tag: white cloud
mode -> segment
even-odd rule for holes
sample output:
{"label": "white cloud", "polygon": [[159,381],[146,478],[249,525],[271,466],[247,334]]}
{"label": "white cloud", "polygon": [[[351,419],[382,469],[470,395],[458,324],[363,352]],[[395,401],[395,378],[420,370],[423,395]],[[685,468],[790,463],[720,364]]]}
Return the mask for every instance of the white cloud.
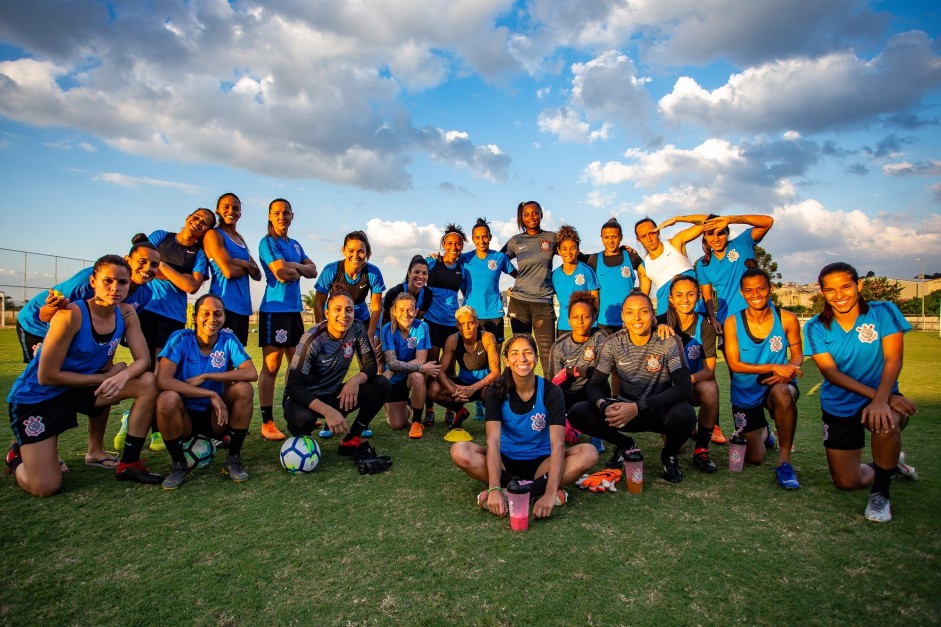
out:
{"label": "white cloud", "polygon": [[905,161],[896,163],[884,164],[882,170],[883,174],[894,176],[921,175],[941,175],[941,161],[922,161],[914,163]]}
{"label": "white cloud", "polygon": [[199,193],[203,191],[199,186],[180,182],[168,181],[146,177],[133,176],[112,172],[103,172],[93,177],[93,180],[104,182],[126,187],[150,186],[176,189],[188,193]]}
{"label": "white cloud", "polygon": [[757,132],[783,130],[817,132],[867,121],[881,115],[905,112],[941,84],[941,57],[934,52],[932,44],[923,32],[910,32],[893,36],[882,53],[871,60],[862,59],[850,51],[836,52],[815,58],[799,57],[775,61],[732,75],[726,84],[710,92],[688,76],[676,80],[673,91],[660,99],[658,107],[666,120],[702,126],[715,132]]}
{"label": "white cloud", "polygon": [[591,143],[608,139],[611,129],[608,123],[602,124],[600,128],[592,130],[589,124],[583,120],[580,114],[572,108],[566,107],[555,109],[548,109],[541,112],[538,117],[537,123],[540,131],[556,135],[560,141],[578,143]]}

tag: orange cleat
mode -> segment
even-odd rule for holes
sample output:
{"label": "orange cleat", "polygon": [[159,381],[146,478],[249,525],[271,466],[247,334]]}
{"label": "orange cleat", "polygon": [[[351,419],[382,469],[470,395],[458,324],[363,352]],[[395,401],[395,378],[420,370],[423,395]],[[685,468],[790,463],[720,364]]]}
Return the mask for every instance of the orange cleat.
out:
{"label": "orange cleat", "polygon": [[412,439],[421,439],[423,436],[424,427],[421,423],[416,421],[411,424],[410,430],[407,436]]}
{"label": "orange cleat", "polygon": [[285,440],[286,436],[279,430],[273,421],[262,423],[261,430],[261,436],[265,439],[271,441],[278,441]]}
{"label": "orange cleat", "polygon": [[727,438],[723,434],[721,429],[719,425],[714,425],[713,432],[711,438],[711,442],[717,444],[727,444],[728,442]]}

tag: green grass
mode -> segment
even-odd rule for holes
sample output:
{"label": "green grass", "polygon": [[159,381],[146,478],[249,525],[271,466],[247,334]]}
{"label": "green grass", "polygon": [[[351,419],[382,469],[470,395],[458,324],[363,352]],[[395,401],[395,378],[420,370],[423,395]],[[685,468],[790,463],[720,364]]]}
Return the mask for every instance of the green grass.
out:
{"label": "green grass", "polygon": [[[788,493],[774,485],[771,459],[734,477],[724,468],[711,477],[694,472],[684,456],[685,481],[667,485],[648,461],[645,492],[595,495],[573,490],[570,505],[521,534],[511,532],[508,523],[472,506],[480,487],[451,465],[441,425],[431,429],[422,441],[411,441],[376,419],[374,445],[396,462],[390,473],[360,477],[352,463],[335,455],[336,440],[325,442],[322,465],[310,476],[288,476],[277,463],[278,444],[261,441],[254,426],[243,455],[252,480],[238,486],[219,475],[220,462],[194,474],[182,489],[170,494],[154,487],[119,483],[105,470],[83,466],[84,425],[60,438],[60,452],[71,467],[61,494],[44,500],[27,496],[10,477],[0,479],[0,558],[0,620],[5,624],[448,624],[788,624],[937,623],[941,614],[938,519],[941,514],[937,445],[941,438],[941,387],[937,380],[941,343],[935,335],[908,334],[902,388],[920,407],[904,437],[905,448],[921,476],[919,483],[898,480],[893,487],[893,523],[878,526],[862,519],[867,492],[840,493],[831,486],[820,439],[819,398],[810,391],[821,379],[811,362],[807,361],[794,459],[803,489]],[[0,390],[5,395],[22,366],[12,331],[0,329]],[[166,471],[170,463],[165,453],[144,453],[152,470]],[[659,438],[647,433],[638,440],[654,460]],[[469,431],[482,442],[482,423],[470,421]],[[712,447],[717,461],[723,461],[725,447]],[[117,430],[117,409],[107,439]]]}

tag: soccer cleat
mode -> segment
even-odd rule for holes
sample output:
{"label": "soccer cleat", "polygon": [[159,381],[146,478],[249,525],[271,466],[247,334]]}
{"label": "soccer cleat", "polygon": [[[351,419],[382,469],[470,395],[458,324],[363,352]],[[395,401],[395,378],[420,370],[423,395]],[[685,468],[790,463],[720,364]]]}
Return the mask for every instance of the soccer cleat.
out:
{"label": "soccer cleat", "polygon": [[567,420],[566,422],[566,427],[564,439],[566,444],[573,445],[578,443],[580,436],[580,432],[571,427]]}
{"label": "soccer cleat", "polygon": [[728,442],[727,438],[724,435],[719,425],[714,425],[713,430],[711,437],[711,442],[717,444],[727,444]]}
{"label": "soccer cleat", "polygon": [[600,438],[595,437],[591,437],[590,442],[596,449],[600,453],[605,453],[606,449],[603,442]]}
{"label": "soccer cleat", "polygon": [[274,441],[281,441],[286,439],[286,436],[278,429],[273,420],[268,422],[263,422],[261,426],[261,435],[265,440]]}
{"label": "soccer cleat", "polygon": [[767,428],[767,436],[764,443],[767,450],[773,450],[777,444],[777,439],[772,429],[769,425]]}
{"label": "soccer cleat", "polygon": [[424,417],[422,421],[423,426],[430,427],[434,425],[435,421],[435,415],[433,407],[432,409],[426,409],[425,412]]}
{"label": "soccer cleat", "polygon": [[897,466],[897,474],[905,477],[913,481],[918,481],[918,475],[915,468],[907,464],[905,451],[900,453]]}
{"label": "soccer cleat", "polygon": [[795,472],[790,462],[782,462],[779,466],[775,468],[775,472],[778,483],[782,488],[789,490],[795,490],[801,488]]}
{"label": "soccer cleat", "polygon": [[890,504],[890,499],[881,493],[877,492],[869,495],[868,503],[864,514],[866,519],[873,522],[885,523],[890,522],[892,518]]}
{"label": "soccer cleat", "polygon": [[695,449],[692,458],[694,466],[702,472],[711,474],[716,472],[717,468],[715,464],[711,459],[709,455],[708,449],[703,448],[701,449]]}
{"label": "soccer cleat", "polygon": [[328,427],[324,426],[324,428],[318,433],[319,437],[326,439],[333,437],[333,432]]}
{"label": "soccer cleat", "polygon": [[161,484],[162,489],[169,491],[177,489],[182,486],[186,479],[189,470],[185,462],[181,463],[175,462],[172,467],[169,475],[165,478]]}
{"label": "soccer cleat", "polygon": [[163,481],[163,477],[158,474],[149,472],[141,460],[131,463],[119,462],[116,473],[116,479],[119,481],[132,481],[144,484],[158,484]]}
{"label": "soccer cleat", "polygon": [[482,401],[475,401],[475,421],[485,421],[485,409]]}
{"label": "soccer cleat", "polygon": [[229,434],[226,434],[222,436],[222,438],[217,440],[213,438],[213,443],[217,449],[229,449],[230,445],[231,438]]}
{"label": "soccer cleat", "polygon": [[114,446],[117,451],[123,451],[128,431],[128,423],[130,411],[125,411],[122,416],[120,429],[113,439]]}
{"label": "soccer cleat", "polygon": [[480,492],[477,496],[477,504],[479,508],[483,509],[487,509],[487,503],[489,496],[488,491],[485,490]]}
{"label": "soccer cleat", "polygon": [[683,479],[683,475],[679,465],[678,458],[675,456],[669,456],[665,458],[662,458],[663,466],[663,477],[667,482],[674,483],[680,483]]}
{"label": "soccer cleat", "polygon": [[421,423],[416,421],[412,423],[408,435],[408,437],[412,439],[421,439],[423,436],[424,427]]}
{"label": "soccer cleat", "polygon": [[346,441],[342,441],[338,447],[338,454],[344,456],[352,457],[357,460],[376,456],[375,450],[368,441],[358,436],[355,436]]}
{"label": "soccer cleat", "polygon": [[153,432],[151,435],[149,445],[149,449],[156,452],[165,451],[166,447],[163,441],[162,435],[158,432]]}
{"label": "soccer cleat", "polygon": [[462,407],[456,414],[451,412],[446,412],[445,418],[448,428],[451,429],[460,428],[464,421],[469,417],[469,413],[467,409]]}
{"label": "soccer cleat", "polygon": [[372,430],[367,427],[367,428],[362,431],[362,437],[367,438],[371,437],[374,435]]}
{"label": "soccer cleat", "polygon": [[247,472],[243,467],[239,456],[234,456],[230,455],[221,470],[221,474],[230,478],[233,482],[240,483],[248,480],[249,476]]}
{"label": "soccer cleat", "polygon": [[445,424],[450,428],[453,423],[455,418],[455,413],[449,410],[445,410]]}
{"label": "soccer cleat", "polygon": [[636,445],[632,439],[631,441],[631,445],[627,447],[615,446],[613,453],[609,461],[605,464],[605,468],[614,469],[623,468],[624,462],[624,456],[627,452],[635,449]]}
{"label": "soccer cleat", "polygon": [[20,445],[14,440],[9,446],[5,461],[10,473],[14,472],[16,467],[22,462],[20,451]]}
{"label": "soccer cleat", "polygon": [[555,506],[558,507],[564,507],[568,500],[568,495],[565,491],[561,489],[557,489],[556,493]]}

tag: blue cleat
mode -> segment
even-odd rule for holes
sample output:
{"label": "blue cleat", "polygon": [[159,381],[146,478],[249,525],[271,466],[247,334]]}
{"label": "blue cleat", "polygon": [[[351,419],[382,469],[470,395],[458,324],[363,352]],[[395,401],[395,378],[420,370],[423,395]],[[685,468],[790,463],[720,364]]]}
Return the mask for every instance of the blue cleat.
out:
{"label": "blue cleat", "polygon": [[595,437],[591,437],[590,442],[596,449],[600,453],[604,453],[606,449],[603,442],[600,438]]}
{"label": "blue cleat", "polygon": [[329,438],[333,437],[333,433],[329,428],[325,427],[318,433],[319,437],[324,438]]}
{"label": "blue cleat", "polygon": [[796,490],[800,488],[795,471],[789,462],[782,462],[779,466],[775,468],[775,472],[778,483],[782,488],[789,490]]}
{"label": "blue cleat", "polygon": [[366,438],[372,437],[373,436],[373,432],[370,428],[365,428],[361,434],[361,437]]}
{"label": "blue cleat", "polygon": [[765,440],[765,448],[768,450],[773,450],[777,444],[777,440],[771,427],[769,425],[767,428],[768,434]]}
{"label": "blue cleat", "polygon": [[480,401],[475,401],[475,421],[485,421],[485,412],[483,403]]}

